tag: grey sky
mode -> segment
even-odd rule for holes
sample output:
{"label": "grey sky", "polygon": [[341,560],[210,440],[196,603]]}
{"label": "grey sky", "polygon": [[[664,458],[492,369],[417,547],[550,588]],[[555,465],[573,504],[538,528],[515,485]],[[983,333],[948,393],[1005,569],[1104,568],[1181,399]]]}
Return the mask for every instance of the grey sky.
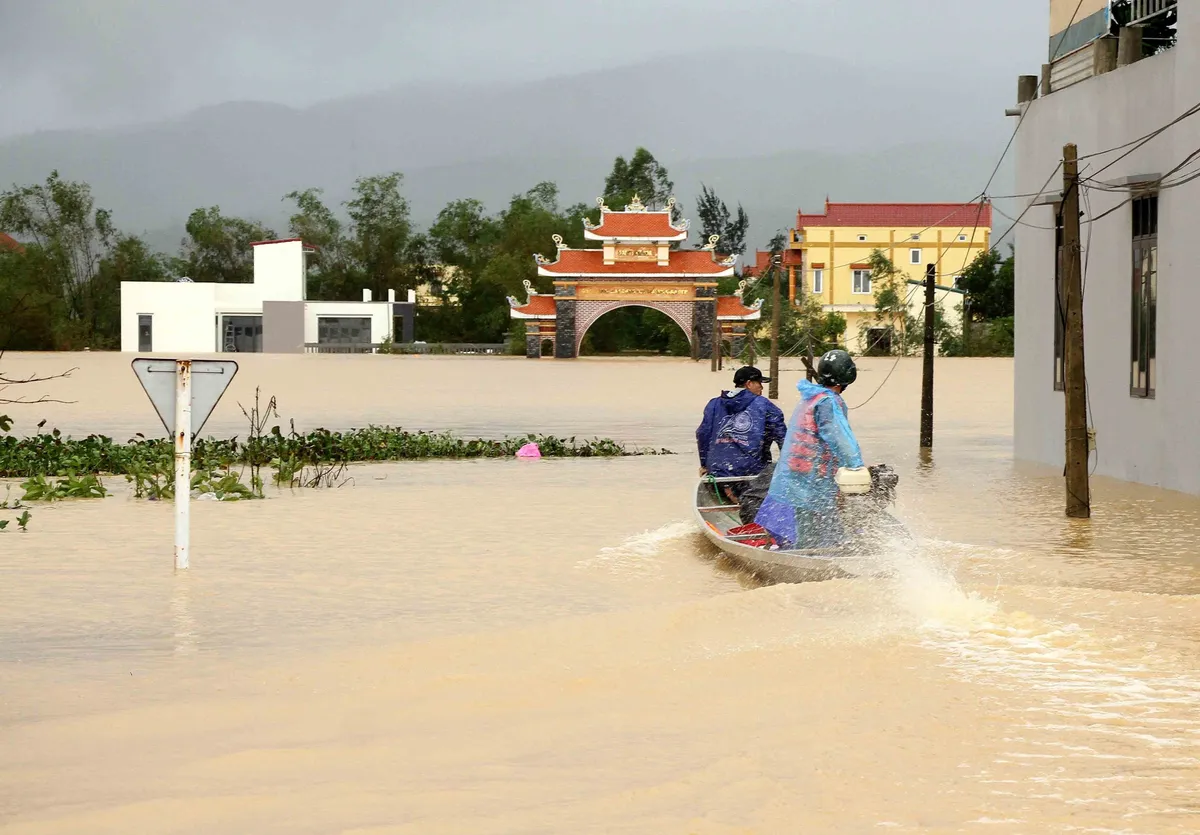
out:
{"label": "grey sky", "polygon": [[[907,66],[944,69],[948,78],[1010,76],[1037,72],[1045,53],[1047,0],[744,0],[740,3],[697,0],[309,0],[0,0],[0,136],[63,127],[110,126],[156,119],[231,100],[273,101],[296,106],[418,81],[514,81],[597,69],[668,55],[711,52],[715,74],[728,48],[778,50],[827,57],[868,67]],[[703,101],[703,78],[680,79],[679,94]],[[914,106],[938,97],[938,90],[914,90]],[[803,88],[805,79],[766,79],[764,83]]]}

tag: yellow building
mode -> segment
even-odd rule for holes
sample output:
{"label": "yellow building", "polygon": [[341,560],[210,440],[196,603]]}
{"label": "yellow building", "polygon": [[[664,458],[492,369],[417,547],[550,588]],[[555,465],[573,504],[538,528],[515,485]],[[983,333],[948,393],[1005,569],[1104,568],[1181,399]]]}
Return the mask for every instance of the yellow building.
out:
{"label": "yellow building", "polygon": [[[795,301],[808,294],[820,301],[826,311],[840,312],[847,319],[846,348],[852,352],[865,352],[869,345],[886,345],[887,331],[878,327],[875,293],[869,262],[872,252],[878,248],[909,279],[924,281],[928,264],[935,264],[938,285],[953,287],[965,267],[990,246],[991,206],[986,203],[859,204],[826,202],[824,214],[798,213],[796,227],[790,231],[789,250],[784,260],[789,276],[789,296]],[[949,324],[956,328],[961,326],[961,295],[940,290],[935,296]],[[924,300],[922,288],[907,285],[910,314],[919,318]]]}

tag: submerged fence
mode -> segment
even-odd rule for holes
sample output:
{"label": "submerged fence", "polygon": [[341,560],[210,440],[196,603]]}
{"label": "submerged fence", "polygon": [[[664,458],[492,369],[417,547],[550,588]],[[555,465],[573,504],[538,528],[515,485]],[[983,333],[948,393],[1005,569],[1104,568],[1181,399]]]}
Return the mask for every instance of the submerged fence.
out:
{"label": "submerged fence", "polygon": [[305,353],[359,353],[363,354],[376,353],[450,355],[500,355],[509,353],[509,346],[504,343],[431,343],[416,342],[412,343],[305,343]]}

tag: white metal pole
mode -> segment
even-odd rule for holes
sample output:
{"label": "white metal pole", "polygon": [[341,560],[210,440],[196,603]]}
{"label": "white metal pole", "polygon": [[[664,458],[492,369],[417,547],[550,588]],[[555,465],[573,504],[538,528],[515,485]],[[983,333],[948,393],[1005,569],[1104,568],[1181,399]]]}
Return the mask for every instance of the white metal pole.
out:
{"label": "white metal pole", "polygon": [[191,435],[191,360],[176,360],[174,445],[175,449],[175,539],[174,562],[176,571],[189,568],[189,522]]}

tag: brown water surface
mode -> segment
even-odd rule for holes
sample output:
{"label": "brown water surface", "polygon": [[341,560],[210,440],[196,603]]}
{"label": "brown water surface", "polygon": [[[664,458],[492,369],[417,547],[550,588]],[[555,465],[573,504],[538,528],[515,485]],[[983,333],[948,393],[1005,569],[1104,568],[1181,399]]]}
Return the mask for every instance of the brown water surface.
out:
{"label": "brown water surface", "polygon": [[[764,587],[729,570],[694,531],[688,501],[696,466],[693,434],[703,403],[728,381],[689,361],[303,356],[249,356],[204,433],[246,434],[241,411],[259,385],[301,429],[387,423],[495,437],[534,430],[671,448],[682,455],[625,459],[400,463],[354,467],[353,483],[338,490],[275,492],[264,502],[193,503],[192,570],[171,572],[172,508],[131,498],[121,478],[108,480],[114,497],[37,508],[29,533],[0,532],[0,833],[874,833],[1197,833],[1200,824],[1200,501],[1175,494],[1096,480],[1092,521],[1066,521],[1060,473],[1011,461],[1012,362],[1003,360],[938,361],[936,454],[926,463],[916,454],[920,361],[866,360],[849,395],[851,418],[869,460],[890,462],[901,475],[898,513],[919,539],[887,555],[892,578]],[[72,435],[163,433],[123,355],[5,355],[13,373],[79,370],[36,391],[75,402],[6,408],[27,432],[42,418]],[[790,414],[798,372],[785,363],[781,405]]]}

